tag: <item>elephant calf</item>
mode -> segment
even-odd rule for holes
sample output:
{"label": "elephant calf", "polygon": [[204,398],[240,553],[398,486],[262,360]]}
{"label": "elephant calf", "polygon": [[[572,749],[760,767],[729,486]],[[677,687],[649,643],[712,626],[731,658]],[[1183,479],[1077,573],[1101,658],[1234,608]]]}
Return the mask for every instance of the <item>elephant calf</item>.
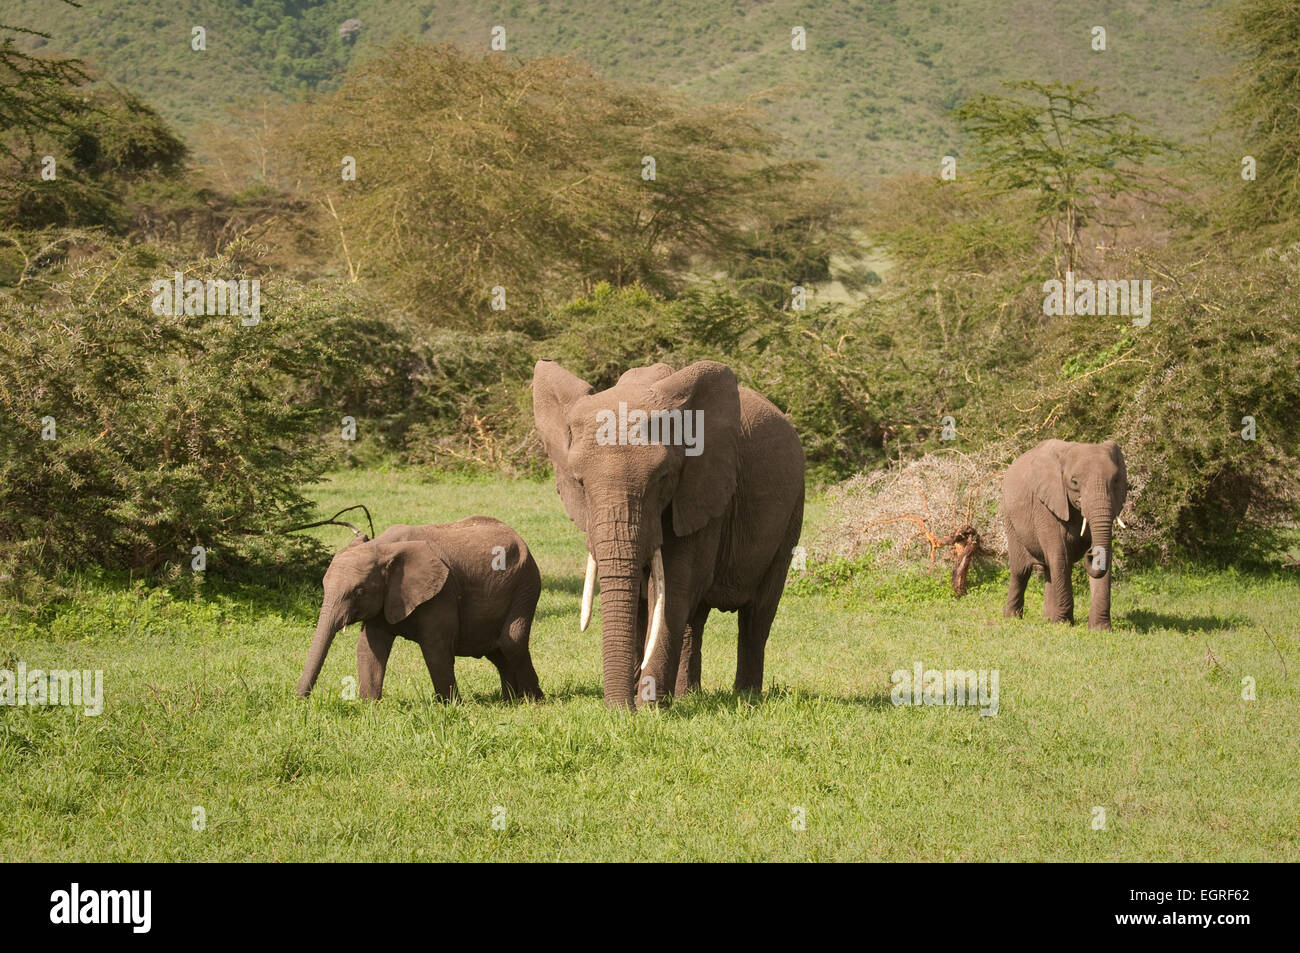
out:
{"label": "elephant calf", "polygon": [[1091,589],[1089,627],[1110,630],[1110,590],[1112,555],[1112,527],[1127,499],[1128,483],[1123,454],[1114,440],[1096,444],[1047,440],[1018,457],[1004,477],[1002,491],[1002,514],[1006,525],[1011,581],[1004,616],[1020,617],[1023,611],[1024,592],[1035,565],[1045,570],[1044,612],[1049,621],[1073,622],[1072,565],[1084,556]]}
{"label": "elephant calf", "polygon": [[354,621],[364,624],[357,645],[359,695],[366,699],[380,699],[386,666],[394,640],[399,635],[419,643],[437,694],[446,701],[455,695],[454,656],[487,657],[498,669],[504,698],[540,699],[542,694],[529,652],[530,630],[541,588],[539,571],[524,541],[505,523],[486,516],[473,516],[455,523],[423,526],[394,525],[372,540],[358,539],[336,555],[324,577],[324,597],[314,638],[297,688],[299,696],[311,693],[335,634]]}

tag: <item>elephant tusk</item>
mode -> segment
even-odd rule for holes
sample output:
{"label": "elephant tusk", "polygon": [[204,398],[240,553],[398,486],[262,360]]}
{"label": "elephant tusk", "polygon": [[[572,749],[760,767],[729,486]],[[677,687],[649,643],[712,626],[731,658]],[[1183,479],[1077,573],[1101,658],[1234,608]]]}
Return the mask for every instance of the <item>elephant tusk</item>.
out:
{"label": "elephant tusk", "polygon": [[646,643],[645,653],[641,666],[643,672],[651,658],[664,624],[666,587],[661,549],[657,547],[652,558],[650,592],[652,605],[649,632]]}
{"label": "elephant tusk", "polygon": [[1119,528],[1123,529],[1127,528],[1125,524],[1120,517],[1116,516],[1115,519],[1115,523]]}
{"label": "elephant tusk", "polygon": [[1080,533],[1081,538],[1086,532],[1087,530],[1087,521],[1086,517],[1083,517]]}
{"label": "elephant tusk", "polygon": [[592,613],[597,566],[593,555],[589,551],[586,568],[581,607],[580,624],[580,631],[585,632],[589,624]]}

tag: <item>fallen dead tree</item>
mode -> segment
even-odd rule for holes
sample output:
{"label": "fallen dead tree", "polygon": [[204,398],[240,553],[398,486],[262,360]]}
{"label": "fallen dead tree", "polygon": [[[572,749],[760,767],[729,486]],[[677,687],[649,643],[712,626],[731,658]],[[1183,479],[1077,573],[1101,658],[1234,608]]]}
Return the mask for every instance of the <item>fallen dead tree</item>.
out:
{"label": "fallen dead tree", "polygon": [[1004,454],[995,449],[968,454],[955,450],[940,450],[905,465],[860,474],[832,489],[828,495],[829,511],[827,526],[815,537],[809,553],[816,558],[859,558],[869,550],[876,564],[913,564],[923,556],[933,569],[940,552],[952,560],[951,582],[955,596],[965,595],[969,570],[979,557],[1004,558],[1006,553],[1005,532],[998,513],[999,481],[1006,465]]}

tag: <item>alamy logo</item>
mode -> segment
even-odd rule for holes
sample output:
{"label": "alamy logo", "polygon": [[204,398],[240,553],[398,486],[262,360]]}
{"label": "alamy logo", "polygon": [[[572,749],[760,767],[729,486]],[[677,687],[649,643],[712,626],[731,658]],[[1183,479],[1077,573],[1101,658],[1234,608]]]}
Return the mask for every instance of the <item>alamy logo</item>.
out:
{"label": "alamy logo", "polygon": [[1133,316],[1133,326],[1144,327],[1150,323],[1152,297],[1150,280],[1075,279],[1073,272],[1067,270],[1064,282],[1055,278],[1047,280],[1041,287],[1045,294],[1042,313],[1046,316],[1111,315]]}
{"label": "alamy logo", "polygon": [[0,705],[19,707],[26,706],[36,707],[49,705],[80,706],[86,716],[95,717],[103,712],[103,670],[55,670],[27,669],[26,663],[19,661],[17,671],[0,668]]}
{"label": "alamy logo", "polygon": [[151,890],[81,890],[79,884],[74,881],[69,890],[54,891],[50,897],[51,902],[50,921],[54,924],[130,924],[134,933],[149,933],[151,926]]}
{"label": "alamy logo", "polygon": [[891,682],[895,684],[890,696],[893,705],[934,705],[979,706],[981,716],[992,716],[997,714],[999,707],[999,670],[947,670],[925,669],[918,660],[911,671],[900,669],[891,673]]}
{"label": "alamy logo", "polygon": [[597,428],[596,443],[602,446],[624,445],[643,446],[655,444],[685,446],[685,456],[699,456],[703,449],[703,410],[657,410],[646,411],[638,409],[629,410],[625,402],[619,401],[617,414],[612,410],[599,410],[596,415]]}
{"label": "alamy logo", "polygon": [[254,326],[260,322],[260,279],[214,280],[185,279],[183,274],[177,271],[171,280],[161,279],[152,282],[153,297],[151,307],[154,313],[160,316],[202,315],[211,316],[240,314],[244,326]]}

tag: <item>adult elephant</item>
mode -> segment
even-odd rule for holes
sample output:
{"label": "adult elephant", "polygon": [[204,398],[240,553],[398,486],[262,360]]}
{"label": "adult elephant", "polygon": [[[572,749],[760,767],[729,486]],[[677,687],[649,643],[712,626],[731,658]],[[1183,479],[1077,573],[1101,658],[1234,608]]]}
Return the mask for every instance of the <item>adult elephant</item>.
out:
{"label": "adult elephant", "polygon": [[1096,444],[1047,440],[1020,456],[1007,471],[1002,485],[1002,510],[1008,539],[1010,582],[1004,616],[1022,616],[1025,588],[1035,565],[1045,569],[1044,610],[1047,620],[1073,622],[1072,564],[1085,557],[1091,592],[1089,627],[1110,630],[1110,597],[1112,558],[1112,527],[1125,503],[1129,487],[1123,454],[1114,440]]}
{"label": "adult elephant", "polygon": [[588,555],[580,625],[587,628],[597,577],[600,585],[604,699],[610,708],[640,705],[699,688],[702,633],[710,609],[739,612],[736,691],[761,691],[766,642],[801,528],[804,497],[804,455],[793,425],[772,403],[739,384],[727,365],[705,360],[675,372],[665,363],[626,371],[612,388],[594,394],[592,386],[552,361],[539,361],[532,381],[535,422],[555,470],[557,489],[569,517],[585,535]]}

